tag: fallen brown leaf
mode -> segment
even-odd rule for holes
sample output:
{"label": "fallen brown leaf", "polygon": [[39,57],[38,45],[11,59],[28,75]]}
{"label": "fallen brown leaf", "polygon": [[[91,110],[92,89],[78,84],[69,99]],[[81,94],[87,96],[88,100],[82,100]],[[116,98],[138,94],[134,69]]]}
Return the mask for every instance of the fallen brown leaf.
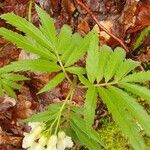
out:
{"label": "fallen brown leaf", "polygon": [[90,29],[89,25],[85,19],[81,20],[81,21],[78,25],[78,32],[82,35],[83,35],[87,34],[90,30]]}

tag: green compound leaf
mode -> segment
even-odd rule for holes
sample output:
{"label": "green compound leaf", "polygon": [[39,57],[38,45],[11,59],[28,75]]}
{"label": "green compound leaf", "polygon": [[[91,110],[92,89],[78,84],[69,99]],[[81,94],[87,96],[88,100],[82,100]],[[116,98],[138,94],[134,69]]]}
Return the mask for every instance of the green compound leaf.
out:
{"label": "green compound leaf", "polygon": [[150,71],[146,71],[148,72],[139,72],[131,74],[122,79],[121,82],[131,82],[140,83],[150,81]]}
{"label": "green compound leaf", "polygon": [[72,123],[71,122],[71,126],[74,131],[76,134],[82,145],[84,145],[90,150],[94,150],[92,149],[99,148],[97,149],[101,150],[101,148],[99,144],[98,144],[94,141],[92,141],[92,139],[88,137],[87,136],[82,130]]}
{"label": "green compound leaf", "polygon": [[52,49],[53,46],[52,46],[50,42],[43,34],[43,33],[30,22],[23,18],[12,13],[9,13],[1,15],[1,18],[5,20],[10,24],[14,26],[18,29],[23,32],[30,37],[38,42],[39,44],[48,49]]}
{"label": "green compound leaf", "polygon": [[122,99],[120,99],[117,97],[115,97],[113,93],[101,87],[102,88],[98,88],[99,94],[99,95],[103,100],[106,104],[108,108],[108,109],[112,114],[113,117],[116,122],[120,127],[123,132],[128,138],[134,149],[139,150],[145,150],[146,148],[146,146],[143,139],[140,135],[136,125],[133,121],[133,119],[126,109],[125,108],[123,104],[122,106]]}
{"label": "green compound leaf", "polygon": [[82,75],[80,74],[78,74],[79,79],[82,84],[86,86],[92,86],[91,82]]}
{"label": "green compound leaf", "polygon": [[68,49],[67,49],[62,53],[61,60],[64,62],[66,62],[70,56],[72,52],[72,50],[73,52],[75,48],[79,45],[82,40],[82,38],[80,34],[79,33],[75,33],[72,35],[71,42],[68,44],[67,42],[68,47],[69,45]]}
{"label": "green compound leaf", "polygon": [[14,98],[16,98],[16,95],[14,91],[13,90],[19,89],[23,86],[19,84],[14,81],[20,81],[29,79],[27,78],[22,75],[15,74],[11,73],[4,73],[6,74],[1,74],[0,77],[0,94],[2,97],[4,93]]}
{"label": "green compound leaf", "polygon": [[124,89],[125,89],[130,92],[148,101],[150,101],[150,90],[146,87],[135,84],[131,83],[133,84],[129,83],[120,83],[119,86]]}
{"label": "green compound leaf", "polygon": [[107,82],[113,77],[117,70],[119,65],[122,63],[125,58],[125,52],[121,47],[120,49],[119,47],[115,49],[113,53],[112,53],[108,62],[106,65],[104,74],[105,82]]}
{"label": "green compound leaf", "polygon": [[28,80],[30,79],[22,75],[11,73],[4,73],[6,74],[2,74],[1,73],[0,78],[8,79],[6,80],[17,81]]}
{"label": "green compound leaf", "polygon": [[0,74],[15,71],[13,72],[22,71],[30,71],[35,72],[33,71],[38,72],[46,72],[50,73],[59,71],[61,70],[60,66],[59,66],[55,63],[45,60],[40,59],[37,59],[33,60],[22,60],[11,63],[11,64],[6,66],[2,68],[0,68]]}
{"label": "green compound leaf", "polygon": [[24,122],[42,122],[51,121],[55,119],[57,115],[57,113],[60,109],[62,105],[62,103],[53,103],[55,104],[50,104],[45,111],[37,113],[33,115],[29,118],[24,120]]}
{"label": "green compound leaf", "polygon": [[7,80],[5,79],[6,80],[1,80],[3,86],[6,85],[4,86],[8,86],[13,89],[20,89],[22,86],[12,81]]}
{"label": "green compound leaf", "polygon": [[57,33],[55,29],[54,23],[52,18],[50,18],[50,16],[42,9],[37,5],[36,6],[36,10],[38,14],[38,15],[40,18],[40,20],[42,24],[42,31],[45,36],[48,37],[49,40],[53,46],[53,47],[56,46],[57,38]]}
{"label": "green compound leaf", "polygon": [[53,89],[54,88],[65,79],[65,77],[64,73],[61,73],[57,75],[46,84],[38,93],[39,94],[45,92],[46,92]]}
{"label": "green compound leaf", "polygon": [[96,105],[97,99],[97,92],[95,87],[89,87],[87,91],[85,100],[84,109],[84,116],[85,122],[87,127],[91,127],[93,125],[95,116]]}
{"label": "green compound leaf", "polygon": [[146,111],[144,109],[137,101],[136,99],[132,97],[127,93],[122,90],[115,87],[110,87],[109,89],[112,93],[113,91],[114,96],[120,99],[121,101],[122,99],[122,106],[123,104],[125,108],[126,106],[126,108],[136,121],[140,123],[142,127],[149,136],[150,134],[150,125],[149,127],[150,121],[150,117]]}
{"label": "green compound leaf", "polygon": [[56,50],[60,53],[63,54],[69,49],[72,38],[72,28],[71,30],[70,26],[66,25],[62,25],[64,26],[62,27],[60,32],[58,36],[58,42]]}
{"label": "green compound leaf", "polygon": [[75,62],[83,57],[86,52],[87,52],[90,40],[90,38],[92,34],[91,33],[87,35],[80,41],[79,45],[77,45],[70,55],[66,61],[65,66],[66,67],[70,66],[75,63]]}
{"label": "green compound leaf", "polygon": [[20,48],[24,49],[28,52],[36,54],[41,57],[49,59],[54,60],[56,59],[54,55],[51,53],[50,52],[50,51],[43,47],[37,42],[29,38],[23,36],[10,30],[4,28],[0,28],[0,35],[4,37],[7,40],[15,44]]}
{"label": "green compound leaf", "polygon": [[95,150],[95,147],[100,150],[101,148],[100,144],[101,145],[103,145],[99,138],[98,134],[97,133],[92,127],[88,128],[85,128],[85,124],[84,120],[80,118],[80,117],[73,113],[72,112],[71,123],[70,122],[71,126],[78,137],[78,138],[81,143],[82,144],[84,145],[91,150],[94,148]]}
{"label": "green compound leaf", "polygon": [[98,68],[99,55],[98,50],[99,46],[97,45],[99,45],[99,41],[98,34],[96,31],[93,31],[93,35],[91,37],[89,48],[87,54],[88,52],[86,60],[86,69],[88,78],[91,83],[93,83],[95,81],[97,74],[97,69],[94,68]]}
{"label": "green compound leaf", "polygon": [[101,47],[100,46],[99,55],[99,60],[97,69],[94,70],[97,70],[97,81],[98,83],[102,80],[104,76],[104,72],[107,62],[109,59],[110,54],[112,53],[112,49],[109,47],[105,45]]}
{"label": "green compound leaf", "polygon": [[81,74],[85,74],[86,73],[85,68],[81,67],[75,67],[74,66],[70,67],[64,69],[70,73],[78,75],[79,74],[80,75]]}
{"label": "green compound leaf", "polygon": [[31,116],[31,117],[25,120],[25,122],[38,122],[51,121],[55,119],[57,115],[56,113],[54,114],[49,111],[43,111],[45,112],[40,112]]}
{"label": "green compound leaf", "polygon": [[4,90],[7,95],[16,99],[16,95],[12,88],[5,84],[2,85],[2,86]]}
{"label": "green compound leaf", "polygon": [[136,62],[132,60],[128,59],[129,60],[126,60],[123,62],[122,63],[119,67],[114,77],[116,82],[117,81],[118,81],[125,77],[125,76],[141,64],[138,62]]}

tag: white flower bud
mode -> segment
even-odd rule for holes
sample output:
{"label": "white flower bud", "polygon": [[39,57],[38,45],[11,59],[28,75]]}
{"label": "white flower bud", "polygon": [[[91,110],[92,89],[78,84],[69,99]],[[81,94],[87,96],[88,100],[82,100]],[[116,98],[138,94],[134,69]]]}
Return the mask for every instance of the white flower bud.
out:
{"label": "white flower bud", "polygon": [[38,139],[38,137],[43,129],[43,125],[39,125],[35,127],[34,127],[32,131],[31,129],[31,133],[24,133],[25,136],[23,140],[22,145],[23,148],[27,148],[31,146],[34,142],[34,141]]}
{"label": "white flower bud", "polygon": [[57,146],[57,150],[65,150],[67,148],[71,148],[73,145],[73,141],[72,143],[71,137],[65,135],[65,132],[62,131],[58,133],[58,139]]}
{"label": "white flower bud", "polygon": [[27,149],[29,150],[45,150],[45,148],[40,144],[35,142],[31,145],[31,147]]}
{"label": "white flower bud", "polygon": [[35,137],[33,134],[26,134],[23,140],[22,145],[23,148],[28,148],[29,147],[34,143]]}
{"label": "white flower bud", "polygon": [[31,128],[32,130],[36,128],[36,127],[41,125],[41,122],[29,122],[28,124]]}
{"label": "white flower bud", "polygon": [[47,143],[47,137],[46,137],[43,135],[42,135],[39,140],[38,143],[43,146],[45,146]]}
{"label": "white flower bud", "polygon": [[66,146],[63,140],[59,140],[61,141],[58,141],[57,146],[57,150],[65,150]]}
{"label": "white flower bud", "polygon": [[31,132],[30,134],[32,134],[37,137],[39,134],[40,136],[41,131],[42,133],[43,127],[42,125],[39,126],[35,127]]}
{"label": "white flower bud", "polygon": [[58,139],[60,139],[60,140],[65,138],[66,136],[65,132],[64,131],[60,131],[58,134]]}
{"label": "white flower bud", "polygon": [[56,146],[52,146],[50,145],[44,150],[57,150]]}
{"label": "white flower bud", "polygon": [[70,148],[74,145],[72,140],[71,137],[67,136],[66,136],[64,140],[66,147],[66,148]]}
{"label": "white flower bud", "polygon": [[55,147],[57,143],[57,136],[56,135],[52,135],[49,140],[47,146],[48,147]]}

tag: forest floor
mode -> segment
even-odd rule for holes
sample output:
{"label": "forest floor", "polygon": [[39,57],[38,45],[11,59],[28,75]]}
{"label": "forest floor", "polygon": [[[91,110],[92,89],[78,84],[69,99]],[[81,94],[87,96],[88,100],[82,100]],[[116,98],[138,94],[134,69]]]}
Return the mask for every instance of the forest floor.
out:
{"label": "forest floor", "polygon": [[[99,31],[100,35],[100,43],[109,45],[113,48],[117,46],[121,46],[125,45],[128,53],[128,57],[135,60],[142,61],[143,69],[148,70],[150,69],[150,34],[145,38],[139,47],[138,47],[133,51],[134,44],[137,38],[140,34],[142,30],[146,27],[150,25],[150,0],[82,0],[82,2],[86,8],[90,8],[91,11],[88,12],[80,5],[74,0],[37,0],[33,1],[40,6],[49,13],[52,18],[54,19],[57,30],[59,31],[63,24],[67,24],[71,26],[73,31],[77,31],[84,36],[95,26],[99,27],[93,18],[93,16],[97,18],[97,21],[118,39],[121,39],[121,43],[111,36],[110,36],[103,31]],[[31,79],[30,81],[26,81],[21,84],[23,85],[22,90],[16,91],[17,97],[17,101],[14,99],[7,96],[0,97],[0,150],[22,150],[21,145],[23,137],[23,132],[28,130],[28,126],[23,124],[21,120],[29,117],[36,112],[44,110],[46,106],[52,103],[58,102],[64,97],[65,97],[68,90],[69,84],[67,81],[62,83],[62,84],[53,90],[49,92],[43,94],[37,95],[37,91],[50,79],[54,76],[53,74],[49,75],[49,74],[26,73]],[[7,41],[0,37],[0,68],[8,64],[12,61],[28,57],[23,51]],[[29,5],[29,0],[0,0],[0,14],[11,12],[28,19]],[[105,118],[106,115],[108,115],[107,110],[104,105],[100,103],[97,109],[97,116],[96,120],[95,127],[96,128],[100,127],[101,123],[101,119]],[[73,100],[81,106],[84,101],[85,90],[78,89],[75,93]],[[32,21],[37,27],[39,24],[39,20],[36,13],[33,4],[32,11]],[[0,20],[0,27],[6,27],[10,29],[16,30],[11,26],[7,24],[2,20]],[[150,112],[150,106],[145,105],[147,106]],[[84,63],[83,61],[78,63]]]}

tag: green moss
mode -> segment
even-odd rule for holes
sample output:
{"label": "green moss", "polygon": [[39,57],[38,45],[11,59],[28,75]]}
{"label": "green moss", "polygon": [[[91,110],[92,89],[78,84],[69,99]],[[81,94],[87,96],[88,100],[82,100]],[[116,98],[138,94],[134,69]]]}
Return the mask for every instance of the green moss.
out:
{"label": "green moss", "polygon": [[[111,120],[109,117],[108,119],[104,119],[102,122],[102,126],[98,131],[99,135],[101,140],[105,146],[106,147],[102,150],[134,150],[130,147],[130,143],[129,145],[128,141],[123,135],[120,129],[115,122],[109,120]],[[147,145],[147,150],[150,150],[150,137],[146,136],[143,132],[142,135],[144,138]],[[86,148],[82,146],[77,149],[78,150],[89,150],[87,149]],[[97,150],[96,148],[95,150]]]}
{"label": "green moss", "polygon": [[100,135],[102,141],[106,147],[105,146],[105,150],[127,150],[131,149],[128,145],[128,141],[123,136],[118,126],[113,122],[111,122],[104,120],[103,123],[102,127],[99,131],[99,135]]}

